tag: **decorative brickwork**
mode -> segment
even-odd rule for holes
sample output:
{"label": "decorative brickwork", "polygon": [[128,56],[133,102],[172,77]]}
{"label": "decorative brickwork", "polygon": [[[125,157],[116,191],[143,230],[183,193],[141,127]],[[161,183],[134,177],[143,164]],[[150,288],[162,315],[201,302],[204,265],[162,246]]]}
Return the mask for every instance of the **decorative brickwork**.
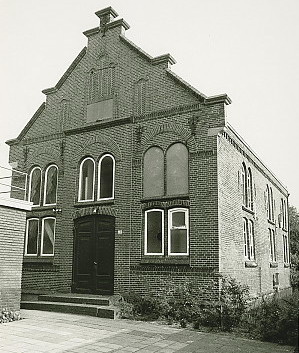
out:
{"label": "decorative brickwork", "polygon": [[[57,203],[52,207],[41,205],[27,214],[28,218],[56,217],[54,257],[25,257],[22,284],[23,292],[71,292],[75,281],[73,268],[75,259],[74,248],[81,249],[76,242],[85,231],[77,229],[75,220],[95,219],[101,222],[106,218],[113,217],[115,226],[114,249],[114,293],[133,290],[145,293],[149,287],[159,292],[170,278],[176,284],[187,279],[201,287],[218,278],[220,273],[229,274],[248,284],[252,293],[257,295],[273,290],[273,274],[278,273],[276,288],[289,288],[289,267],[284,262],[287,231],[278,227],[279,206],[282,198],[287,201],[287,191],[235,132],[230,128],[225,119],[225,106],[232,102],[226,94],[208,97],[194,88],[169,69],[176,61],[168,54],[153,58],[125,37],[124,31],[130,27],[124,20],[110,20],[118,14],[110,8],[97,12],[102,26],[84,32],[88,40],[87,48],[83,49],[54,88],[43,90],[47,98],[16,140],[10,140],[10,162],[17,162],[27,173],[34,166],[41,167],[44,186],[44,169],[52,163],[58,166],[58,184]],[[146,151],[152,147],[157,147],[163,156],[161,170],[167,174],[167,150],[176,143],[186,145],[188,158],[188,193],[144,198],[143,187],[144,172],[143,161]],[[163,219],[164,249],[157,255],[145,254],[145,212],[156,208]],[[277,243],[277,268],[270,268],[269,255],[268,223],[264,197],[267,182],[273,187],[275,220],[271,226],[275,231]],[[114,198],[108,200],[97,197],[100,184],[104,182],[99,169],[99,160],[105,154],[110,154],[115,159]],[[243,161],[252,172],[253,192],[253,210],[248,210],[242,203],[241,169]],[[188,231],[188,251],[173,255],[169,253],[170,233],[183,235]],[[178,210],[178,217],[188,214],[188,224],[170,230],[169,215],[174,208]],[[94,161],[94,171],[88,171],[79,179],[80,164],[87,156]],[[255,241],[253,253],[251,240],[250,259],[246,258],[244,235]],[[243,218],[252,226],[243,233]],[[78,201],[79,184],[85,196]],[[162,238],[161,232],[157,232],[154,242]],[[150,175],[157,172],[153,163]]]}

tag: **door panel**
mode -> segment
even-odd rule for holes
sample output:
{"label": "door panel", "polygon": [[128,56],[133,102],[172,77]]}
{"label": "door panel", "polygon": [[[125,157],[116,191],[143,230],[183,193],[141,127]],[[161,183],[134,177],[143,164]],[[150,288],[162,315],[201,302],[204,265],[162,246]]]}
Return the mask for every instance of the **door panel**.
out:
{"label": "door panel", "polygon": [[75,222],[74,257],[73,286],[73,291],[102,294],[112,294],[114,282],[114,228],[115,220],[113,216],[96,215],[83,217]]}

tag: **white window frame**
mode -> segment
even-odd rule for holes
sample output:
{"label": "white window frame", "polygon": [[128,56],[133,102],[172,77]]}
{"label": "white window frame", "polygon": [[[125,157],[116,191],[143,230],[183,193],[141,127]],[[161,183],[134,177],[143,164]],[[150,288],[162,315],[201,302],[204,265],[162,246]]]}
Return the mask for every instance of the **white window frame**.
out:
{"label": "white window frame", "polygon": [[254,225],[252,220],[248,220],[248,228],[249,246],[249,250],[248,252],[249,256],[249,260],[255,260],[255,256],[254,239]]}
{"label": "white window frame", "polygon": [[[94,159],[90,157],[85,157],[80,164],[79,175],[79,179],[78,196],[78,202],[89,202],[94,201],[95,180],[95,163]],[[94,168],[93,169],[93,181],[92,194],[92,198],[90,199],[81,199],[82,183],[82,169],[84,164],[86,160],[91,160],[93,163]]]}
{"label": "white window frame", "polygon": [[[53,164],[52,164],[48,166],[45,172],[44,192],[43,204],[46,206],[52,206],[57,204],[57,198],[58,180],[58,169],[57,165]],[[48,171],[53,167],[55,167],[57,171],[57,180],[56,193],[56,197],[55,195],[56,202],[51,204],[47,204],[46,201],[46,194],[48,179]]]}
{"label": "white window frame", "polygon": [[244,249],[244,256],[247,260],[248,258],[248,247],[247,238],[248,226],[248,222],[247,218],[244,217],[243,220],[243,233]]}
{"label": "white window frame", "polygon": [[42,171],[40,167],[39,166],[35,166],[31,171],[29,176],[29,180],[28,197],[28,201],[30,202],[31,195],[32,183],[32,175],[34,171],[34,170],[39,169],[40,171],[40,179],[41,177],[40,184],[40,191],[39,200],[39,204],[35,205],[32,205],[32,207],[40,207],[41,203],[42,199],[41,201],[42,184]]}
{"label": "white window frame", "polygon": [[[55,248],[55,243],[56,225],[56,218],[54,217],[45,217],[43,218],[42,219],[42,227],[40,241],[40,256],[45,257],[52,257],[54,256]],[[54,230],[53,234],[54,238],[53,249],[53,253],[49,254],[45,254],[43,253],[43,249],[44,231],[44,224],[46,219],[53,219],[54,221]]]}
{"label": "white window frame", "polygon": [[[38,256],[39,242],[39,219],[37,218],[28,218],[26,221],[26,230],[25,241],[25,245],[24,256]],[[28,238],[29,222],[34,220],[35,221],[37,221],[38,228],[37,229],[37,250],[36,254],[28,254],[27,251],[28,242]]]}
{"label": "white window frame", "polygon": [[[168,210],[168,255],[171,256],[184,256],[189,255],[189,209],[185,208],[173,208]],[[187,244],[187,249],[186,253],[172,253],[171,250],[171,230],[174,229],[186,229],[187,231],[187,240],[186,238]],[[176,212],[183,212],[185,213],[185,217],[186,223],[184,227],[172,227],[172,214]]]}
{"label": "white window frame", "polygon": [[[145,211],[145,217],[144,236],[144,254],[147,255],[164,255],[164,210],[162,209],[150,209]],[[162,252],[160,253],[151,253],[147,251],[147,244],[148,246],[147,237],[147,221],[148,217],[147,215],[151,212],[159,212],[161,213],[162,223]]]}
{"label": "white window frame", "polygon": [[[113,155],[109,153],[105,153],[107,154],[102,155],[98,163],[98,191],[97,200],[112,200],[114,199],[115,185],[115,159]],[[101,164],[103,159],[108,156],[112,159],[113,163],[112,189],[112,197],[105,198],[101,198],[100,196],[101,178]]]}
{"label": "white window frame", "polygon": [[269,243],[270,241],[269,248],[269,256],[270,262],[277,262],[276,245],[276,238],[274,229],[268,228],[269,232]]}

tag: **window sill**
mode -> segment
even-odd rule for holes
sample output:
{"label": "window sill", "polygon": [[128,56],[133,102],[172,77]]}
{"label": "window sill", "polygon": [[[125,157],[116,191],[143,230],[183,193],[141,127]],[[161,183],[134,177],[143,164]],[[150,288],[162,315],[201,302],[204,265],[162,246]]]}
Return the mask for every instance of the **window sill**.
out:
{"label": "window sill", "polygon": [[245,267],[248,268],[254,268],[258,266],[255,260],[246,260],[245,263]]}
{"label": "window sill", "polygon": [[250,209],[243,205],[242,206],[242,210],[251,214],[253,215],[256,213],[254,211]]}
{"label": "window sill", "polygon": [[43,211],[52,210],[57,208],[57,204],[53,204],[55,205],[48,205],[36,206],[32,206],[31,212],[32,211]]}
{"label": "window sill", "polygon": [[74,203],[74,207],[78,208],[83,207],[95,206],[104,205],[110,205],[114,204],[115,200],[116,199],[111,199],[107,200],[98,200],[94,201],[78,202]]}
{"label": "window sill", "polygon": [[24,256],[23,259],[23,263],[49,263],[53,264],[54,258],[54,256],[49,256],[45,257],[39,256],[40,257],[34,256]]}
{"label": "window sill", "polygon": [[282,228],[282,231],[287,232],[289,231],[285,228]]}
{"label": "window sill", "polygon": [[268,223],[274,226],[275,226],[275,222],[271,220],[268,219]]}
{"label": "window sill", "polygon": [[276,262],[270,262],[270,268],[277,268],[278,267],[278,263]]}
{"label": "window sill", "polygon": [[141,259],[140,264],[159,264],[180,265],[190,265],[190,259],[188,255],[177,256],[165,257],[163,255],[159,256],[158,255],[154,256],[148,255],[143,255],[145,256]]}
{"label": "window sill", "polygon": [[146,197],[142,199],[141,200],[142,203],[154,201],[165,201],[179,199],[189,199],[189,194],[178,194],[180,195],[158,196],[150,197]]}
{"label": "window sill", "polygon": [[289,268],[290,266],[290,264],[288,263],[284,263],[284,268]]}

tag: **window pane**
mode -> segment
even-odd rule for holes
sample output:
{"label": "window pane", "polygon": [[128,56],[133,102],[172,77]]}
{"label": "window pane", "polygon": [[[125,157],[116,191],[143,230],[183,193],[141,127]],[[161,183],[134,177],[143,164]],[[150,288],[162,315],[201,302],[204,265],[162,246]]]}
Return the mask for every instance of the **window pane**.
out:
{"label": "window pane", "polygon": [[48,204],[55,204],[56,202],[57,181],[57,169],[55,166],[51,166],[48,170],[47,172],[46,189],[45,203]]}
{"label": "window pane", "polygon": [[37,255],[37,251],[38,231],[38,220],[28,220],[27,225],[27,242],[26,255]]}
{"label": "window pane", "polygon": [[81,168],[81,174],[80,178],[81,186],[80,200],[91,200],[93,199],[93,195],[94,175],[94,164],[92,160],[88,159],[83,162],[83,164]]}
{"label": "window pane", "polygon": [[54,249],[55,229],[55,219],[44,219],[43,228],[43,239],[42,250],[42,254],[46,255],[50,255],[54,254]]}
{"label": "window pane", "polygon": [[185,229],[172,229],[171,232],[171,250],[170,248],[171,253],[187,253],[187,230]]}
{"label": "window pane", "polygon": [[167,151],[166,157],[167,169],[166,168],[167,174],[167,195],[184,194],[188,194],[188,151],[185,145],[180,143],[176,143],[170,147]]}
{"label": "window pane", "polygon": [[143,169],[144,195],[145,197],[158,196],[164,196],[164,154],[161,148],[156,147],[152,147],[144,154],[144,171]]}
{"label": "window pane", "polygon": [[32,172],[31,174],[30,185],[30,196],[29,201],[33,202],[33,205],[40,205],[40,197],[41,191],[40,193],[41,183],[41,171],[39,168],[35,168]]}
{"label": "window pane", "polygon": [[182,227],[186,226],[185,217],[185,212],[173,212],[172,215],[172,226],[175,227]]}
{"label": "window pane", "polygon": [[146,238],[147,247],[145,250],[146,253],[163,253],[162,244],[163,231],[162,220],[163,213],[160,211],[150,211],[152,212],[147,212],[147,219],[146,230],[147,240]]}
{"label": "window pane", "polygon": [[113,196],[113,183],[114,175],[113,164],[113,160],[110,156],[106,156],[101,160],[100,165],[100,198],[112,198]]}

